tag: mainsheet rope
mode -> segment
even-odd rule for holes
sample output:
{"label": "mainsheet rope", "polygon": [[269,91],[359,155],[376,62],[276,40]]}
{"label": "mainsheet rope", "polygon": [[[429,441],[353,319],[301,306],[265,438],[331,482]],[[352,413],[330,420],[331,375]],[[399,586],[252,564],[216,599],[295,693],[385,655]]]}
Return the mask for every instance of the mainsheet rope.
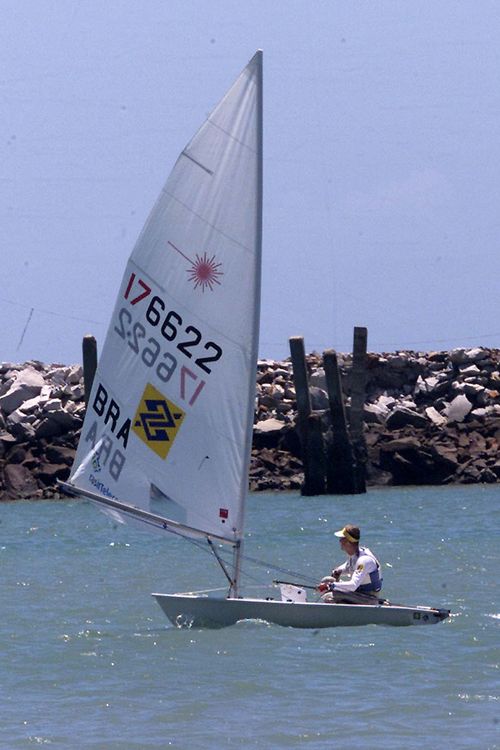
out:
{"label": "mainsheet rope", "polygon": [[[300,579],[303,583],[317,584],[317,579],[299,572],[267,562],[261,559],[241,553],[241,560],[245,562],[249,562],[261,567],[277,572],[292,576],[296,579]],[[206,546],[206,543],[199,540],[188,537],[172,529],[165,529],[169,532],[181,537],[195,546],[199,549],[213,556],[214,553],[210,545]],[[234,563],[224,557],[225,548],[221,547],[218,551],[219,556],[227,567],[234,573]],[[255,583],[261,584],[265,583],[241,568],[241,574]]]}

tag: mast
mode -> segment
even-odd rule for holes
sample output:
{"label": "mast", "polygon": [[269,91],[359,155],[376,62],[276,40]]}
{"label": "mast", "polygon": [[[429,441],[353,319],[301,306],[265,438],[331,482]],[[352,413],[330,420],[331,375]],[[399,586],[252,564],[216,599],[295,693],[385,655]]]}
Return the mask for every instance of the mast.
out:
{"label": "mast", "polygon": [[254,366],[249,368],[248,393],[248,405],[245,464],[241,479],[240,495],[241,499],[241,518],[240,523],[241,537],[235,545],[234,580],[233,585],[230,590],[230,597],[237,598],[239,590],[239,581],[241,573],[241,560],[243,543],[245,506],[248,489],[248,481],[252,442],[255,401],[255,390],[259,337],[261,298],[261,269],[262,247],[263,193],[263,51],[258,49],[248,66],[255,65],[257,86],[257,106],[256,110],[257,118],[257,196],[255,218],[255,253],[256,261],[255,266],[258,271],[256,275],[255,292],[253,315],[253,329],[251,360]]}

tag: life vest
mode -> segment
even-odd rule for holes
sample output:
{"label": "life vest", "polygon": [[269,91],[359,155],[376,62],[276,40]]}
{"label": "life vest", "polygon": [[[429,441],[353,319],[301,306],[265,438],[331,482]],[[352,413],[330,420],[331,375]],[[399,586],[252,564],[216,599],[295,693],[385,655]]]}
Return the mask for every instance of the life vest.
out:
{"label": "life vest", "polygon": [[348,567],[354,570],[357,564],[358,558],[363,555],[372,559],[376,565],[376,569],[368,574],[371,582],[360,585],[356,590],[357,592],[366,593],[377,592],[381,590],[383,580],[380,574],[380,564],[376,557],[368,548],[360,547],[359,554],[350,558]]}

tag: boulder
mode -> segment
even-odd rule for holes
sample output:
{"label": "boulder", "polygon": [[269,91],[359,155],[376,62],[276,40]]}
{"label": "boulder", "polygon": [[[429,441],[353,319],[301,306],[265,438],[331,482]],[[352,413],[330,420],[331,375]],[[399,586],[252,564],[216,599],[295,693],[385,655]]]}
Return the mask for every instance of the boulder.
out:
{"label": "boulder", "polygon": [[21,444],[17,445],[10,450],[8,454],[8,464],[23,464],[27,457],[27,449]]}
{"label": "boulder", "polygon": [[18,442],[17,438],[12,434],[6,430],[2,430],[0,433],[0,442],[6,449],[14,445]]}
{"label": "boulder", "polygon": [[75,365],[69,367],[69,371],[67,377],[67,382],[71,385],[76,385],[83,381],[83,369],[81,365]]}
{"label": "boulder", "polygon": [[449,385],[448,377],[446,376],[431,376],[424,379],[421,375],[417,380],[415,387],[415,395],[428,396],[434,398],[443,395],[448,391]]}
{"label": "boulder", "polygon": [[436,465],[442,466],[447,475],[455,472],[460,464],[457,455],[457,451],[453,446],[437,445],[433,445],[431,448],[431,455],[434,457]]}
{"label": "boulder", "polygon": [[479,384],[470,382],[463,382],[461,392],[465,394],[466,396],[470,396],[474,399],[481,395],[486,391],[485,387]]}
{"label": "boulder", "polygon": [[427,426],[427,419],[421,414],[406,407],[400,406],[396,406],[386,419],[386,427],[390,430],[395,430],[410,425],[419,428],[423,428]]}
{"label": "boulder", "polygon": [[425,408],[425,413],[427,417],[435,426],[440,427],[447,423],[446,417],[440,414],[433,406]]}
{"label": "boulder", "polygon": [[310,389],[311,405],[313,410],[325,410],[329,408],[329,402],[327,393],[323,389],[316,387],[311,387]]}
{"label": "boulder", "polygon": [[489,358],[489,351],[480,347],[469,349],[464,352],[464,362],[474,363]]}
{"label": "boulder", "polygon": [[489,483],[489,484],[497,482],[497,478],[496,473],[489,467],[485,467],[480,473],[480,482],[485,483]]}
{"label": "boulder", "polygon": [[417,450],[422,447],[420,441],[414,437],[404,437],[397,439],[388,441],[380,445],[381,450],[387,453],[403,452],[410,450]]}
{"label": "boulder", "polygon": [[388,414],[389,413],[387,409],[382,407],[376,403],[374,404],[365,404],[363,410],[363,419],[366,424],[372,424],[374,423],[383,424]]}
{"label": "boulder", "polygon": [[466,364],[459,365],[460,374],[464,377],[471,377],[479,375],[481,371],[476,364]]}
{"label": "boulder", "polygon": [[284,422],[274,418],[264,420],[260,421],[255,424],[253,430],[253,443],[254,447],[259,449],[268,448],[277,448],[284,433],[289,428]]}
{"label": "boulder", "polygon": [[382,408],[386,409],[388,411],[392,409],[397,404],[397,400],[395,398],[384,393],[377,398],[376,404]]}
{"label": "boulder", "polygon": [[40,393],[45,383],[43,376],[37,371],[32,368],[26,368],[18,373],[17,377],[9,389],[4,395],[0,396],[0,407],[7,415],[21,406],[24,402]]}
{"label": "boulder", "polygon": [[466,350],[462,348],[458,348],[451,351],[450,355],[450,359],[453,364],[458,365],[468,364],[477,362],[489,358],[489,352],[481,348],[474,348]]}
{"label": "boulder", "polygon": [[309,382],[310,386],[322,389],[322,390],[326,391],[326,377],[325,373],[324,368],[318,368],[315,372],[311,374],[309,378]]}
{"label": "boulder", "polygon": [[49,445],[45,452],[48,463],[70,466],[72,465],[76,452],[74,448],[65,446]]}
{"label": "boulder", "polygon": [[34,433],[37,440],[44,438],[50,438],[61,435],[64,431],[62,425],[52,416],[46,416],[35,423],[34,429]]}
{"label": "boulder", "polygon": [[56,485],[58,479],[64,481],[69,477],[70,467],[65,464],[61,464],[41,463],[36,470],[36,476],[40,483],[46,486]]}
{"label": "boulder", "polygon": [[48,399],[40,394],[40,395],[34,397],[23,402],[18,408],[22,413],[27,414],[34,414],[42,409]]}
{"label": "boulder", "polygon": [[462,422],[472,409],[473,407],[472,403],[468,400],[466,395],[457,395],[453,400],[445,409],[445,413],[447,418],[448,423],[457,422]]}
{"label": "boulder", "polygon": [[28,498],[32,497],[38,488],[37,482],[30,471],[21,464],[8,464],[4,470],[4,475],[5,491],[8,499]]}
{"label": "boulder", "polygon": [[35,415],[25,415],[20,409],[16,409],[9,415],[6,421],[9,432],[15,437],[17,441],[29,441],[33,439],[34,435],[34,424],[36,420]]}
{"label": "boulder", "polygon": [[458,461],[454,459],[453,452],[440,448],[426,448],[413,438],[394,440],[380,446],[380,466],[383,470],[391,472],[393,478],[392,483],[400,485],[419,484],[439,484],[451,481],[455,470],[458,465]]}
{"label": "boulder", "polygon": [[74,400],[77,401],[83,399],[85,394],[84,388],[83,384],[76,384],[71,387],[68,395]]}
{"label": "boulder", "polygon": [[478,419],[484,419],[488,414],[487,408],[481,407],[480,408],[474,409],[471,412],[471,416]]}

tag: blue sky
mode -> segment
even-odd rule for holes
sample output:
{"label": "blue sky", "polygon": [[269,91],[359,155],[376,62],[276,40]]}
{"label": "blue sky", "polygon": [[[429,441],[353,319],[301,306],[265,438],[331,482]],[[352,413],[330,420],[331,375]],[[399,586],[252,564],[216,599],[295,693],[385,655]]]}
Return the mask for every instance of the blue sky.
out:
{"label": "blue sky", "polygon": [[498,307],[500,196],[500,85],[500,11],[497,2],[486,0],[357,1],[211,0],[108,0],[104,3],[91,0],[0,0],[0,87],[3,114],[0,119],[1,311],[0,361],[80,362],[82,335],[92,332],[102,344],[126,261],[137,236],[180,151],[258,47],[264,49],[264,245],[261,356],[276,358],[288,356],[288,336],[304,334],[307,350],[351,350],[353,325],[367,325],[370,351],[447,349],[458,346],[500,346]]}

